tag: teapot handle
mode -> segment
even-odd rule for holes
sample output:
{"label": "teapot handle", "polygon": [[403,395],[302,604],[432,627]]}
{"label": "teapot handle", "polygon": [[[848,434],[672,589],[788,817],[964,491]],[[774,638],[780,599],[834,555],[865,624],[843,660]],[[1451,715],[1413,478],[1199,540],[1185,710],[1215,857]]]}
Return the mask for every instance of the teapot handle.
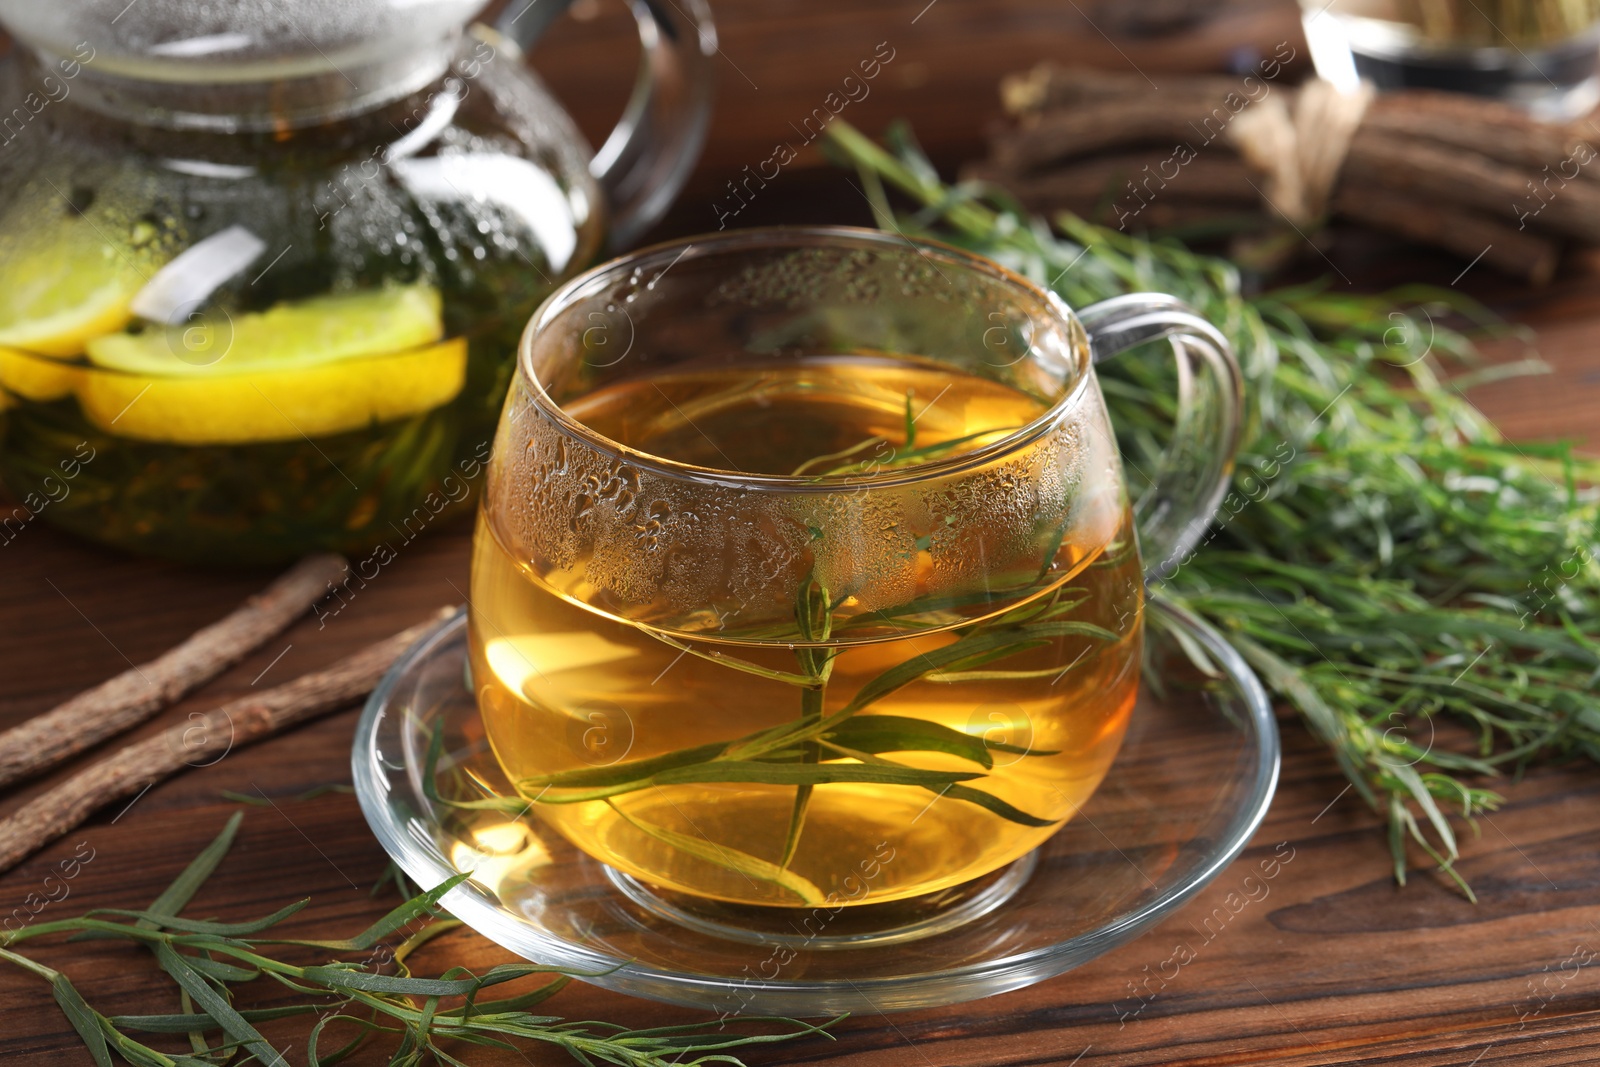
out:
{"label": "teapot handle", "polygon": [[[643,54],[638,78],[621,119],[591,162],[591,171],[605,193],[612,213],[608,239],[613,252],[628,247],[661,218],[688,177],[702,149],[709,123],[713,76],[710,59],[718,49],[715,27],[706,0],[627,0],[638,24]],[[527,51],[573,0],[513,0],[498,20],[495,28]]]}
{"label": "teapot handle", "polygon": [[1167,578],[1192,556],[1228,489],[1242,432],[1243,390],[1241,371],[1230,344],[1219,330],[1182,301],[1160,293],[1132,293],[1101,301],[1077,312],[1088,337],[1093,361],[1099,363],[1135,346],[1167,338],[1178,363],[1176,422],[1174,433],[1157,470],[1148,473],[1148,487],[1134,504],[1147,582]]}

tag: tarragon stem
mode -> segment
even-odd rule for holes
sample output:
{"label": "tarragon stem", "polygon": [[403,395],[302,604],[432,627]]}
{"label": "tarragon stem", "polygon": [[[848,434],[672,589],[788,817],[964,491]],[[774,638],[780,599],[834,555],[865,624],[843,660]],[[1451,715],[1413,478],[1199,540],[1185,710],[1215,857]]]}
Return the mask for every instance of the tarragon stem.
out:
{"label": "tarragon stem", "polygon": [[[826,642],[832,634],[832,609],[828,589],[813,576],[808,575],[797,596],[796,619],[801,639],[808,642]],[[806,646],[795,649],[802,672],[823,678],[821,687],[802,689],[800,721],[805,724],[819,723],[824,713],[827,680],[832,671],[834,654],[829,650]],[[783,869],[789,865],[797,848],[815,783],[807,782],[798,785],[778,866]],[[801,763],[807,765],[817,765],[820,755],[818,743],[812,738],[801,742]]]}
{"label": "tarragon stem", "polygon": [[[179,912],[226,854],[239,824],[237,816],[148,909],[120,909],[79,917],[0,934],[0,960],[44,980],[97,1067],[111,1067],[113,1053],[137,1067],[217,1067],[239,1048],[264,1065],[286,1065],[288,1058],[261,1035],[259,1023],[316,1014],[304,1051],[309,1064],[331,1064],[377,1039],[399,1038],[393,1061],[459,1063],[439,1042],[452,1041],[523,1051],[530,1045],[555,1046],[588,1067],[600,1063],[631,1067],[669,1067],[682,1063],[740,1063],[733,1050],[827,1032],[829,1025],[768,1018],[635,1030],[613,1023],[569,1021],[528,1012],[579,974],[533,963],[501,964],[478,974],[456,966],[433,978],[412,976],[404,962],[413,948],[460,926],[454,919],[438,918],[438,899],[469,876],[459,875],[411,899],[352,938],[326,941],[264,936],[299,909],[292,905],[260,919],[224,924],[180,918]],[[180,992],[180,1013],[107,1016],[92,1008],[65,974],[30,959],[12,947],[27,937],[83,932],[147,945]],[[267,955],[269,945],[287,944],[341,953],[366,952],[382,940],[406,935],[393,955],[399,974],[382,973],[370,952],[364,961],[289,962]],[[271,979],[301,1001],[268,1008],[235,1008],[236,991],[261,978]],[[807,881],[756,859],[747,869],[774,877],[804,901],[823,903],[822,891]],[[141,1043],[133,1033],[186,1034],[191,1036],[190,1052],[166,1052]],[[539,980],[535,988],[496,1000],[483,1000],[485,990],[530,978]],[[355,1030],[355,1037],[333,1052],[322,1051],[321,1040],[329,1025]],[[405,935],[407,925],[425,919],[423,927]]]}

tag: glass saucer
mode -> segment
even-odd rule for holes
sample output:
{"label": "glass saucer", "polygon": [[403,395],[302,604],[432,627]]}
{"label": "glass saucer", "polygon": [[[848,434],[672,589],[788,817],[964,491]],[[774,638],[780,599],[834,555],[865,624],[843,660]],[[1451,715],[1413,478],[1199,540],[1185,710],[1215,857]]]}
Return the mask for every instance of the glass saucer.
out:
{"label": "glass saucer", "polygon": [[[409,650],[374,691],[357,726],[352,757],[355,787],[363,812],[382,845],[408,875],[425,888],[469,869],[474,875],[441,902],[469,926],[523,958],[584,973],[593,984],[649,998],[721,1012],[797,1016],[918,1009],[997,994],[1065,972],[1131,940],[1181,906],[1217,876],[1245,846],[1267,811],[1278,778],[1279,740],[1269,701],[1252,671],[1210,626],[1154,593],[1149,600],[1145,678],[1123,747],[1105,781],[1084,809],[1034,853],[995,875],[956,906],[964,922],[934,921],[884,937],[818,939],[775,931],[766,937],[700,920],[585,855],[534,818],[445,807],[427,799],[422,778],[435,728],[443,728],[441,768],[463,771],[501,794],[512,793],[488,747],[466,676],[467,624],[461,613]],[[841,931],[854,909],[842,908]]]}

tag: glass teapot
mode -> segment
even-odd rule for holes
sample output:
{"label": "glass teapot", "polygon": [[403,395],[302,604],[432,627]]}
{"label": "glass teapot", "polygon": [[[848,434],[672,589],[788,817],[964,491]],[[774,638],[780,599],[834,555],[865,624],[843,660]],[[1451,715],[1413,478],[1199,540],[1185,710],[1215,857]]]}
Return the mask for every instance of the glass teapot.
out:
{"label": "glass teapot", "polygon": [[0,515],[0,543],[12,541],[35,515],[104,544],[188,560],[267,563],[318,548],[352,551],[408,541],[466,503],[486,462],[522,326],[547,294],[610,246],[626,245],[661,216],[693,166],[708,125],[714,29],[703,1],[631,0],[644,46],[640,78],[618,127],[595,155],[520,56],[566,5],[562,0],[514,0],[494,29],[470,22],[484,0],[51,0],[0,0],[0,20],[20,45],[0,76],[0,479],[24,507]]}

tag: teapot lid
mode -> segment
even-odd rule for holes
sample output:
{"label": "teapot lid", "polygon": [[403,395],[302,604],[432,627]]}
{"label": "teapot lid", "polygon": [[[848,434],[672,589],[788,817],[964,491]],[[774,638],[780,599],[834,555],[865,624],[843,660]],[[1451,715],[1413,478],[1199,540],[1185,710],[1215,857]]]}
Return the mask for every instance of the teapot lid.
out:
{"label": "teapot lid", "polygon": [[[244,86],[273,85],[270,126],[313,115],[318,121],[403,96],[441,74],[461,30],[485,4],[484,0],[91,0],[0,0],[0,24],[50,62],[74,61],[122,101],[118,111],[147,111],[142,117],[166,124],[230,129],[257,125]],[[177,86],[189,87],[181,103],[173,94]],[[220,87],[221,95],[197,91],[201,86]]]}

